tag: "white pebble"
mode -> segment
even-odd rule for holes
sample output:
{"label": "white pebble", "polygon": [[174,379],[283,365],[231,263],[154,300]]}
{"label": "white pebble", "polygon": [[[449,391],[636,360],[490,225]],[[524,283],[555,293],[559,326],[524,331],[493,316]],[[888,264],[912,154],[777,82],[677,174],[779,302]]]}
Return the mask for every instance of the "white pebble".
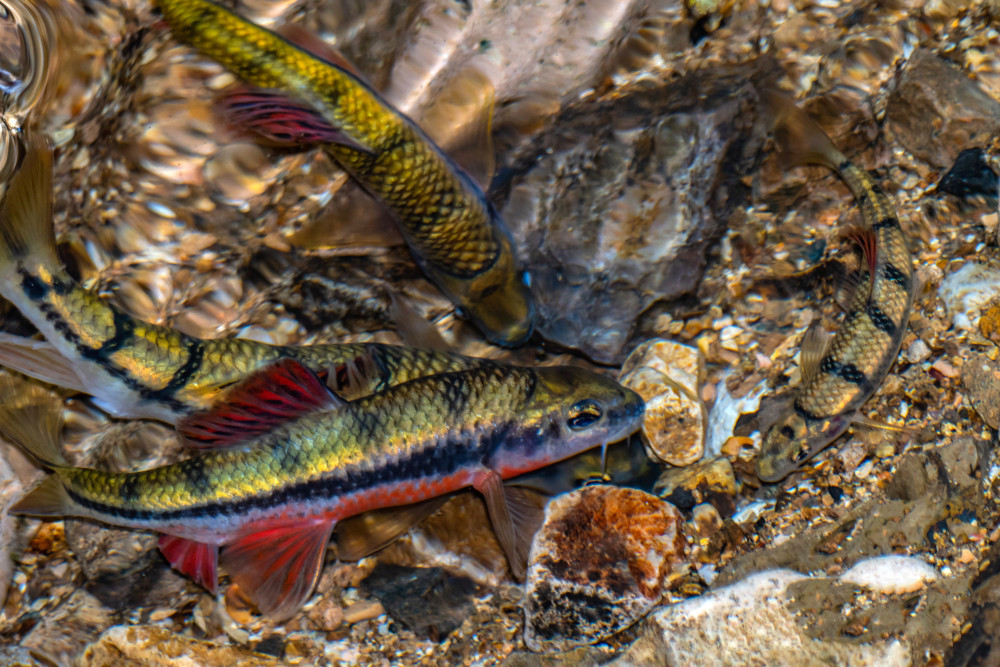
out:
{"label": "white pebble", "polygon": [[937,580],[940,576],[934,568],[921,559],[911,556],[887,555],[860,561],[840,576],[842,582],[858,585],[880,593],[891,594],[909,593],[919,590],[926,584]]}

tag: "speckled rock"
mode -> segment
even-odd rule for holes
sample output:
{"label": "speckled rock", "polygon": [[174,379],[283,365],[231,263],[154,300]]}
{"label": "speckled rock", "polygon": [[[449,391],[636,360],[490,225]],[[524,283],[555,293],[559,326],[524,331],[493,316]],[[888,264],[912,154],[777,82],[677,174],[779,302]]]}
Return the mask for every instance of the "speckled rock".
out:
{"label": "speckled rock", "polygon": [[929,50],[917,49],[907,62],[898,85],[889,99],[886,111],[887,126],[898,141],[916,156],[939,168],[946,168],[952,165],[961,151],[976,145],[984,145],[1000,128],[1000,104],[983,91],[964,71]]}
{"label": "speckled rock", "polygon": [[623,365],[619,382],[640,394],[647,403],[642,432],[645,441],[659,458],[675,466],[686,466],[700,459],[704,451],[707,417],[705,407],[699,396],[699,390],[704,374],[704,360],[700,351],[696,348],[669,340],[655,339],[642,344],[631,353]]}
{"label": "speckled rock", "polygon": [[979,320],[984,311],[996,297],[1000,289],[1000,269],[989,265],[975,262],[968,262],[955,271],[947,275],[942,282],[939,293],[956,328],[968,331],[977,331]]}
{"label": "speckled rock", "polygon": [[114,626],[106,631],[97,642],[87,648],[77,663],[80,667],[125,667],[140,664],[150,667],[178,667],[196,664],[200,667],[229,667],[236,665],[251,667],[277,666],[285,663],[275,658],[235,646],[213,643],[175,634],[166,628],[157,626]]}
{"label": "speckled rock", "polygon": [[85,647],[114,622],[111,615],[111,610],[103,606],[96,597],[81,589],[73,592],[54,609],[47,609],[42,615],[41,621],[20,641],[21,646],[39,655],[44,656],[56,664],[67,664],[80,655]]}
{"label": "speckled rock", "polygon": [[547,506],[545,522],[531,547],[525,605],[525,642],[532,651],[560,651],[599,641],[631,625],[654,607],[664,594],[667,578],[674,566],[684,560],[688,546],[680,530],[683,519],[675,507],[651,495],[637,490],[600,485],[587,487],[558,497]]}
{"label": "speckled rock", "polygon": [[859,561],[840,576],[840,581],[864,587],[878,593],[893,594],[912,593],[939,579],[940,575],[935,569],[919,558],[892,554]]}
{"label": "speckled rock", "polygon": [[970,353],[970,358],[966,360],[962,367],[961,374],[962,383],[968,392],[969,397],[974,408],[981,418],[993,429],[1000,428],[1000,364],[983,354]]}
{"label": "speckled rock", "polygon": [[664,609],[651,616],[644,636],[623,655],[612,663],[616,667],[680,665],[727,666],[759,664],[782,665],[815,665],[819,664],[901,666],[912,664],[906,642],[893,639],[864,646],[832,641],[814,641],[804,631],[789,608],[790,586],[807,579],[804,575],[788,570],[774,570],[753,575],[738,583]]}
{"label": "speckled rock", "polygon": [[650,79],[616,91],[612,98],[592,96],[570,106],[551,122],[552,131],[535,142],[515,167],[509,195],[501,211],[510,228],[524,263],[532,268],[532,289],[538,309],[538,330],[548,339],[578,349],[601,362],[619,361],[639,315],[657,300],[677,297],[694,289],[701,275],[706,247],[719,236],[747,192],[740,176],[761,144],[751,130],[755,96],[748,82],[757,66],[753,63],[738,68],[714,70],[684,81]]}

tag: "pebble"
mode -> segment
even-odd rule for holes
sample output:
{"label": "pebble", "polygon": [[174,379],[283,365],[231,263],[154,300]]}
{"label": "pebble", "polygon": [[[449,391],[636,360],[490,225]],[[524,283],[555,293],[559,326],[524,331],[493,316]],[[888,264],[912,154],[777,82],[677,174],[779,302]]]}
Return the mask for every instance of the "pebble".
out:
{"label": "pebble", "polygon": [[985,355],[974,353],[970,353],[968,360],[964,363],[961,372],[962,383],[967,392],[973,407],[982,419],[993,429],[1000,428],[1000,364]]}
{"label": "pebble", "polygon": [[918,363],[927,359],[931,354],[931,348],[921,339],[917,337],[908,347],[905,353],[907,360],[912,363]]}
{"label": "pebble", "polygon": [[529,649],[536,652],[562,651],[600,641],[628,627],[648,613],[664,595],[667,578],[676,564],[684,562],[688,546],[681,532],[682,516],[676,508],[652,495],[633,489],[598,485],[586,487],[555,498],[548,504],[544,523],[531,547],[525,603],[525,640]]}
{"label": "pebble", "polygon": [[119,626],[110,627],[93,645],[89,646],[77,663],[81,667],[103,667],[109,665],[141,664],[150,667],[176,667],[180,665],[197,665],[201,667],[230,667],[235,664],[244,667],[268,667],[284,664],[278,659],[235,646],[199,640],[173,633],[170,629],[160,626]]}
{"label": "pebble", "polygon": [[704,454],[708,457],[714,457],[722,453],[722,449],[732,436],[734,427],[740,417],[744,413],[757,412],[762,397],[767,391],[767,382],[763,381],[739,398],[732,396],[729,392],[726,382],[728,376],[724,376],[717,384],[716,400],[708,414],[708,423]]}
{"label": "pebble", "polygon": [[900,666],[911,664],[909,650],[905,642],[893,639],[871,644],[854,644],[813,639],[800,624],[790,606],[789,586],[809,578],[796,572],[781,569],[757,573],[741,581],[663,609],[652,615],[644,633],[623,655],[610,664],[616,667],[632,667],[662,665],[697,665],[706,667],[740,665],[817,665],[822,664]]}
{"label": "pebble", "polygon": [[704,376],[704,360],[699,349],[664,339],[653,339],[642,344],[631,353],[622,368],[620,382],[640,394],[647,403],[642,431],[644,439],[656,456],[672,465],[683,466],[696,462],[703,456],[706,427],[706,410],[700,398],[701,381]]}
{"label": "pebble", "polygon": [[362,600],[352,604],[343,610],[343,619],[345,623],[350,624],[357,623],[375,618],[385,613],[385,610],[381,602],[370,600]]}
{"label": "pebble", "polygon": [[1000,291],[1000,270],[984,264],[968,262],[956,271],[946,276],[940,285],[939,294],[943,300],[956,328],[970,332],[977,331],[976,325],[983,309],[989,305]]}
{"label": "pebble", "polygon": [[895,555],[887,555],[868,559],[858,562],[839,577],[841,581],[864,587],[876,592],[886,594],[894,594],[911,593],[921,589],[927,584],[939,579],[939,572],[918,557]]}
{"label": "pebble", "polygon": [[712,503],[722,516],[729,517],[735,512],[735,496],[738,490],[736,478],[732,465],[726,457],[719,457],[684,468],[669,468],[663,471],[654,486],[654,493],[681,509],[689,509],[701,503]]}

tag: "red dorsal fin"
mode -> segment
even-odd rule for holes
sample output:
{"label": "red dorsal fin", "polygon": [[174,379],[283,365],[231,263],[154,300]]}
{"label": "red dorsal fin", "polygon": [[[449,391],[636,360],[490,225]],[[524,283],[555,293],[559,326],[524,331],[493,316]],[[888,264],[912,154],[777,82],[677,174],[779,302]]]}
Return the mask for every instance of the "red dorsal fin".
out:
{"label": "red dorsal fin", "polygon": [[161,551],[171,566],[187,576],[214,594],[218,592],[217,564],[218,560],[218,546],[199,542],[171,535],[160,535],[158,544]]}
{"label": "red dorsal fin", "polygon": [[877,257],[877,237],[874,229],[854,226],[848,229],[846,233],[848,237],[857,243],[861,249],[870,273],[874,276]]}
{"label": "red dorsal fin", "polygon": [[222,558],[228,572],[262,613],[277,620],[287,619],[305,603],[312,591],[321,571],[326,548],[335,522],[324,517],[313,517],[255,526],[222,549]]}
{"label": "red dorsal fin", "polygon": [[335,409],[344,402],[332,393],[312,371],[294,359],[284,359],[264,368],[230,389],[207,411],[190,416],[178,423],[178,431],[186,437],[190,446],[197,448],[222,447],[238,444],[271,431],[283,424],[315,411]]}
{"label": "red dorsal fin", "polygon": [[328,143],[339,144],[360,152],[372,154],[371,148],[333,125],[319,112],[307,103],[296,100],[279,91],[256,88],[239,87],[221,94],[218,100],[219,114],[236,129],[255,135],[269,144],[281,147],[297,147]]}

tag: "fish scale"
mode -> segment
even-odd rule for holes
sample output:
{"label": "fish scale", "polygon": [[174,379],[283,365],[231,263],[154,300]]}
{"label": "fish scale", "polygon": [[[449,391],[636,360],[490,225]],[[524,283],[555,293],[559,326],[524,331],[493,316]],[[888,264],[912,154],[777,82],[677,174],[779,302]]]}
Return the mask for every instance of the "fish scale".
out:
{"label": "fish scale", "polygon": [[864,226],[862,233],[874,235],[874,250],[865,248],[871,276],[868,283],[858,288],[843,322],[824,352],[814,372],[804,376],[790,410],[766,432],[757,461],[757,475],[764,481],[779,481],[844,432],[857,412],[880,386],[895,360],[904,337],[915,294],[911,251],[890,200],[867,172],[850,162],[830,141],[823,131],[800,110],[785,101],[765,94],[765,101],[784,112],[779,127],[798,137],[792,141],[808,161],[820,163],[836,171],[846,182],[860,207]]}
{"label": "fish scale", "polygon": [[279,91],[307,105],[344,140],[323,142],[324,149],[370,193],[390,209],[419,266],[447,295],[468,314],[492,341],[506,345],[522,344],[530,335],[534,325],[534,308],[527,282],[527,274],[519,268],[510,236],[481,187],[439,149],[417,124],[390,106],[373,89],[347,69],[318,56],[208,0],[157,0],[157,4],[176,37],[218,62],[252,86]]}

